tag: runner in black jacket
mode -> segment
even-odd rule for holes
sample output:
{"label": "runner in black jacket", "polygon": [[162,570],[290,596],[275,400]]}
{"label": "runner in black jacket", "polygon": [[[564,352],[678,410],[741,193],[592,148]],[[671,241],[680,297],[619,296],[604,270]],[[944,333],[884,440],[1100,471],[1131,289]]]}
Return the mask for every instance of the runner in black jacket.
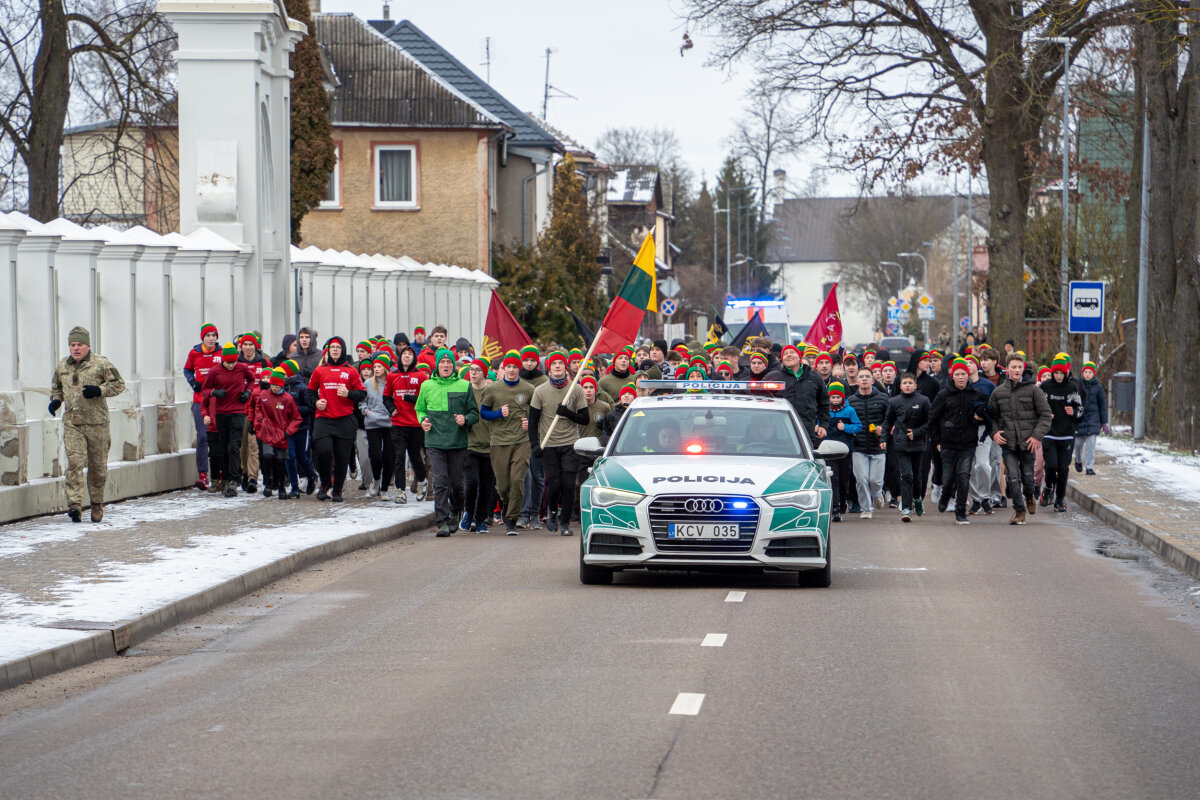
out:
{"label": "runner in black jacket", "polygon": [[966,513],[970,475],[974,462],[975,449],[978,442],[978,425],[988,423],[984,395],[969,381],[969,367],[964,359],[955,359],[950,366],[951,384],[939,392],[933,403],[931,415],[931,429],[936,448],[940,451],[943,475],[954,482],[945,487],[939,501],[939,510],[944,511],[954,494],[956,523],[968,524]]}
{"label": "runner in black jacket", "polygon": [[[901,500],[901,519],[905,522],[911,521],[915,500],[924,501],[924,484],[920,474],[920,466],[927,448],[929,418],[931,407],[930,400],[918,391],[916,377],[907,373],[901,378],[900,387],[901,392],[890,400],[884,424],[884,431],[890,433],[889,452],[894,452],[900,476]],[[920,484],[914,488],[914,476]]]}
{"label": "runner in black jacket", "polygon": [[795,345],[786,345],[781,352],[782,366],[766,375],[766,380],[783,382],[786,387],[775,395],[788,400],[799,416],[811,441],[814,445],[825,436],[830,423],[828,394],[826,386],[817,373],[801,363],[801,353]]}

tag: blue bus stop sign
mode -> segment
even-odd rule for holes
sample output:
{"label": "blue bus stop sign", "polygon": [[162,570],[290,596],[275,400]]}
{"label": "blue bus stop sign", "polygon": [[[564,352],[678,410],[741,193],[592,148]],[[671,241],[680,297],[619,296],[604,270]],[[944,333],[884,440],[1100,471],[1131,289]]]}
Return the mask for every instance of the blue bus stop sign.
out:
{"label": "blue bus stop sign", "polygon": [[1074,334],[1103,334],[1104,324],[1104,307],[1105,285],[1104,281],[1073,281],[1069,283],[1068,302],[1068,332]]}

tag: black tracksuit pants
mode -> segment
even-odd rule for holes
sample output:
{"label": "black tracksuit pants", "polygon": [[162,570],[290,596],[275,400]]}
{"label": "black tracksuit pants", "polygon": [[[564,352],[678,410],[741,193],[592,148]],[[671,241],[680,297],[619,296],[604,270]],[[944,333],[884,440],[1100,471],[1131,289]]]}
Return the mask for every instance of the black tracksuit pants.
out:
{"label": "black tracksuit pants", "polygon": [[411,463],[415,478],[418,482],[425,481],[427,476],[422,453],[422,449],[424,445],[424,433],[423,428],[393,425],[391,429],[391,440],[394,459],[394,468],[393,472],[396,486],[403,491],[406,474],[405,463],[406,456]]}
{"label": "black tracksuit pants", "polygon": [[832,498],[831,513],[839,515],[845,512],[844,505],[848,502],[854,502],[855,494],[851,486],[853,480],[852,453],[843,458],[835,460],[829,463],[832,474]]}
{"label": "black tracksuit pants", "polygon": [[431,461],[435,509],[435,520],[439,527],[448,522],[456,527],[462,513],[464,504],[464,490],[463,473],[467,452],[466,448],[456,449],[426,448]]}
{"label": "black tracksuit pants", "polygon": [[[926,454],[923,450],[913,451],[903,451],[895,450],[894,453],[899,474],[901,509],[912,511],[914,495],[914,485],[921,477],[921,466]],[[924,492],[919,492],[916,496],[921,497]],[[888,449],[893,452],[893,447]]]}
{"label": "black tracksuit pants", "polygon": [[241,442],[246,419],[245,414],[216,414],[216,422],[220,452],[225,456],[224,471],[224,479],[236,486],[241,482]]}
{"label": "black tracksuit pants", "polygon": [[1055,503],[1060,505],[1064,502],[1074,444],[1074,437],[1062,440],[1045,437],[1042,442],[1045,471],[1045,486],[1053,490]]}
{"label": "black tracksuit pants", "polygon": [[316,457],[316,468],[323,488],[338,492],[342,491],[349,465],[354,452],[357,429],[354,416],[348,415],[340,418],[316,418],[313,427],[313,446]]}
{"label": "black tracksuit pants", "polygon": [[390,428],[367,428],[368,457],[372,473],[376,480],[380,480],[380,492],[387,492],[391,485],[395,460],[392,437]]}
{"label": "black tracksuit pants", "polygon": [[943,478],[942,491],[944,495],[949,492],[954,500],[956,513],[965,515],[968,501],[970,477],[974,462],[975,452],[974,448],[956,449],[943,445],[941,452],[941,469]]}
{"label": "black tracksuit pants", "polygon": [[486,523],[496,505],[495,482],[490,453],[467,450],[466,465],[464,478],[465,492],[465,509],[476,523]]}
{"label": "black tracksuit pants", "polygon": [[547,519],[551,518],[557,513],[560,524],[569,525],[574,508],[576,475],[578,468],[578,459],[572,445],[548,447],[543,449],[542,459],[546,481]]}

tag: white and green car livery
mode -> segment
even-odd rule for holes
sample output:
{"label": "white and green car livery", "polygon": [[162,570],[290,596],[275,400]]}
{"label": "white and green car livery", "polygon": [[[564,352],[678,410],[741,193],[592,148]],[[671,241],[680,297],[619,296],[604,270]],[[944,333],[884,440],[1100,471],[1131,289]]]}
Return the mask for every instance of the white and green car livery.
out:
{"label": "white and green car livery", "polygon": [[[831,580],[829,535],[831,495],[823,459],[845,456],[846,446],[828,441],[814,453],[791,406],[784,400],[745,394],[678,394],[636,399],[626,412],[581,489],[580,575],[584,584],[609,583],[615,571],[632,569],[715,570],[734,568],[797,572],[800,585],[828,586]],[[583,439],[575,447],[581,454],[594,454],[602,448],[596,439]]]}

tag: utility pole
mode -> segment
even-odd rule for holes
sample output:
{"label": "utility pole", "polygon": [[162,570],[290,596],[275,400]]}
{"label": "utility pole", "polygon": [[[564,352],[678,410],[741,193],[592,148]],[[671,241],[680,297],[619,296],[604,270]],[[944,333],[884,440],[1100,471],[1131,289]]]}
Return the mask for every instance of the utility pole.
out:
{"label": "utility pole", "polygon": [[952,337],[952,352],[957,352],[958,327],[959,323],[959,248],[958,179],[956,173],[954,184],[954,194],[952,206],[952,214],[954,222],[954,242],[952,296],[952,319],[951,323]]}
{"label": "utility pole", "polygon": [[1146,373],[1148,311],[1149,193],[1150,149],[1149,141],[1150,133],[1148,102],[1148,80],[1144,95],[1143,137],[1138,262],[1138,281],[1135,365],[1135,398],[1133,428],[1134,441],[1142,441],[1145,437],[1146,387]]}
{"label": "utility pole", "polygon": [[579,99],[574,96],[554,86],[550,82],[550,56],[557,51],[555,48],[546,47],[545,52],[546,66],[545,73],[542,121],[548,120],[548,102],[552,97],[557,98]]}

